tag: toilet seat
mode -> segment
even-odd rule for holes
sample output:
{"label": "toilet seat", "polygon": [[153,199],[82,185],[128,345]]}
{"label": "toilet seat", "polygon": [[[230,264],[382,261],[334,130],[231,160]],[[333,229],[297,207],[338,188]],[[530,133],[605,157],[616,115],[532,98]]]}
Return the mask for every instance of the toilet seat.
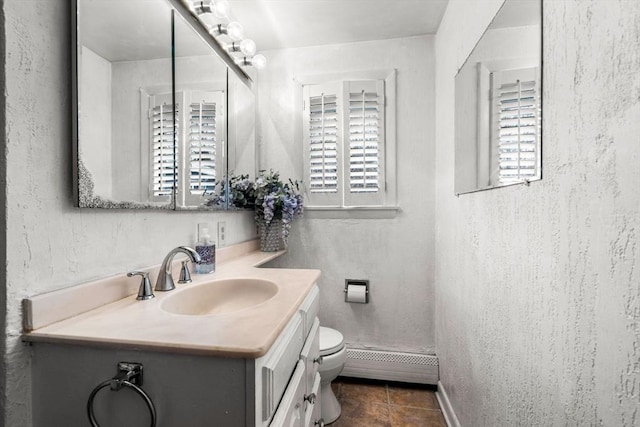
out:
{"label": "toilet seat", "polygon": [[330,328],[320,326],[319,339],[320,355],[325,356],[333,354],[341,350],[344,346],[344,338],[342,334],[338,331]]}

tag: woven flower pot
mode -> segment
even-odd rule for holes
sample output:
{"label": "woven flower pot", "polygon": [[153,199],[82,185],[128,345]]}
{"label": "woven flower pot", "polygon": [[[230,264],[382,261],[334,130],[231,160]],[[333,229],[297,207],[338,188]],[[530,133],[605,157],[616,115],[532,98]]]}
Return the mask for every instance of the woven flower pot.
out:
{"label": "woven flower pot", "polygon": [[273,220],[267,225],[265,221],[262,220],[258,222],[260,241],[260,250],[264,252],[273,252],[281,250],[284,246],[282,236],[282,229],[283,225],[281,220]]}

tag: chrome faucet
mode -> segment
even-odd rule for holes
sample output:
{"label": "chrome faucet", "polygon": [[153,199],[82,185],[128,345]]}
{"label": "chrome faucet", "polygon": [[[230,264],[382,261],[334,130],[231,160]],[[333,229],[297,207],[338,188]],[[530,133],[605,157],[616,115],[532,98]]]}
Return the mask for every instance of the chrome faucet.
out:
{"label": "chrome faucet", "polygon": [[133,277],[134,275],[138,275],[142,277],[141,283],[139,289],[138,294],[136,300],[146,300],[154,298],[155,296],[153,293],[149,279],[148,273],[140,271],[132,271],[127,273],[127,277]]}
{"label": "chrome faucet", "polygon": [[155,287],[155,291],[169,291],[175,289],[175,286],[171,270],[173,257],[178,253],[183,253],[187,255],[193,263],[201,261],[199,254],[193,249],[185,246],[181,246],[175,248],[169,252],[163,261],[159,271]]}

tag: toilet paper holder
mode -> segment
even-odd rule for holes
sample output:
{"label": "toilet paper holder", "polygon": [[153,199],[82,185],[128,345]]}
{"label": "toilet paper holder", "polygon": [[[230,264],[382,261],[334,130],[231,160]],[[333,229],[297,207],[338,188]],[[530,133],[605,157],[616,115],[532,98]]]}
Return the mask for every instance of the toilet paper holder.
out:
{"label": "toilet paper holder", "polygon": [[[345,302],[358,303],[365,303],[365,304],[369,302],[369,280],[349,279],[345,279],[344,296],[345,294]],[[360,287],[360,286],[364,287],[365,295],[365,301],[360,301],[350,300],[348,292],[350,287]]]}

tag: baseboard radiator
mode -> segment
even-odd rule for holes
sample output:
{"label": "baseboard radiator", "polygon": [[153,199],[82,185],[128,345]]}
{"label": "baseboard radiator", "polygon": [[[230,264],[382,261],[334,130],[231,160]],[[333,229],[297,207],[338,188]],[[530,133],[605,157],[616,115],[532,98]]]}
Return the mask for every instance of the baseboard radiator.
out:
{"label": "baseboard radiator", "polygon": [[437,356],[420,354],[347,348],[347,361],[340,376],[382,380],[436,385],[439,379],[438,362]]}

